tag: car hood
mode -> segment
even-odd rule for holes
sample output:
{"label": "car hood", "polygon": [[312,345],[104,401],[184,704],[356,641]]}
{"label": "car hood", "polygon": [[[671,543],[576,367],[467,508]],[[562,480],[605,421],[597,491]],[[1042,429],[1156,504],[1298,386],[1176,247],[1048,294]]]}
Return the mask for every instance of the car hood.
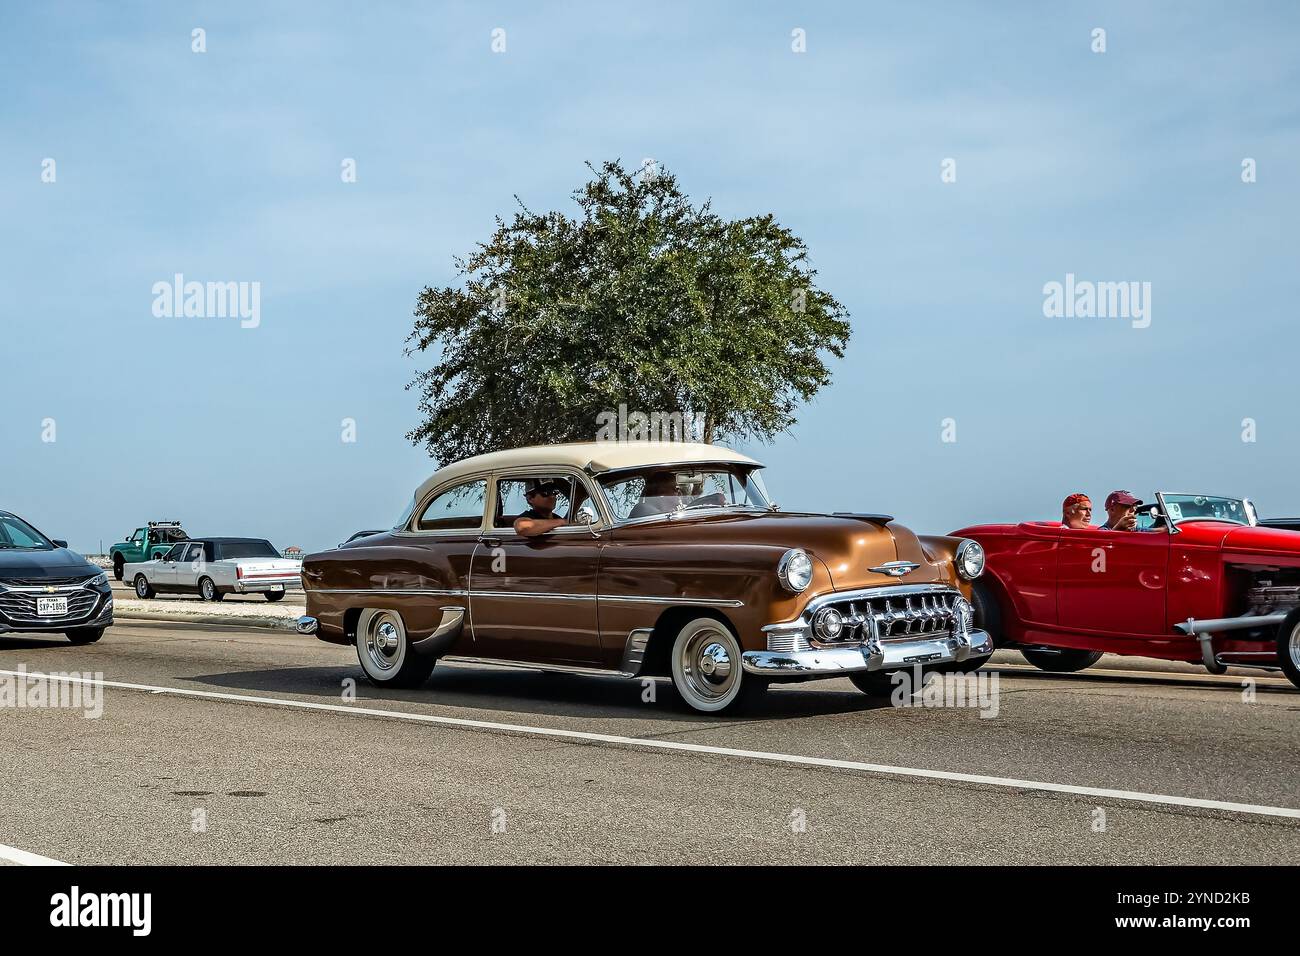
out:
{"label": "car hood", "polygon": [[1300,532],[1259,526],[1252,527],[1236,526],[1210,522],[1190,524],[1185,522],[1179,526],[1182,532],[1191,531],[1193,527],[1202,536],[1220,539],[1223,550],[1238,555],[1265,554],[1300,554]]}
{"label": "car hood", "polygon": [[[826,567],[836,591],[891,584],[956,583],[955,571],[947,557],[934,551],[910,529],[893,521],[886,523],[848,516],[786,512],[732,514],[686,519],[680,525],[691,525],[693,540],[716,538],[719,542],[736,543],[743,542],[782,548],[802,548]],[[910,561],[918,566],[901,577],[871,570],[894,561]]]}
{"label": "car hood", "polygon": [[100,569],[91,564],[79,554],[68,549],[61,548],[49,551],[0,550],[0,580],[7,578],[28,578],[33,579],[71,577],[83,573],[87,575],[98,573]]}

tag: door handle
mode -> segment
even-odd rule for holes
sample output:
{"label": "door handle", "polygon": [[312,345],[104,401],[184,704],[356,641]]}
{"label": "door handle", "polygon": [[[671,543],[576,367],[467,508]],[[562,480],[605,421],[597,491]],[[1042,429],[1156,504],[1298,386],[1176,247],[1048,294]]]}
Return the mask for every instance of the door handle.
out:
{"label": "door handle", "polygon": [[501,546],[501,539],[496,537],[488,536],[483,536],[478,539],[480,544],[493,548]]}

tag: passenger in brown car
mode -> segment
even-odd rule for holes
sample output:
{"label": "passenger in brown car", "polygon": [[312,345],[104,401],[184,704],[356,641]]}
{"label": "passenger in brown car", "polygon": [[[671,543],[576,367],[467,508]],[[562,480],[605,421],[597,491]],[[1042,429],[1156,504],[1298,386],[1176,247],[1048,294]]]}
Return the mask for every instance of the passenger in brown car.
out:
{"label": "passenger in brown car", "polygon": [[531,537],[545,534],[568,523],[565,519],[556,516],[554,511],[557,499],[558,489],[553,482],[539,480],[530,480],[525,497],[530,508],[515,519],[513,524],[515,532],[522,536]]}
{"label": "passenger in brown car", "polygon": [[672,471],[661,470],[651,473],[647,478],[641,494],[641,498],[630,513],[629,518],[640,518],[670,512],[676,509],[684,500],[678,493],[676,477]]}

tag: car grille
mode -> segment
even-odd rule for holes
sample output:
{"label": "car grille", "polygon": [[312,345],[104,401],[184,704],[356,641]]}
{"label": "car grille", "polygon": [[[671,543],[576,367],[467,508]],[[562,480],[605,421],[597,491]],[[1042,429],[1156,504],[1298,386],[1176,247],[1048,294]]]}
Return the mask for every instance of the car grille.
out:
{"label": "car grille", "polygon": [[870,599],[866,603],[874,619],[879,640],[888,640],[951,631],[954,627],[953,603],[958,596],[954,591],[912,596]]}
{"label": "car grille", "polygon": [[93,579],[96,575],[88,576],[83,574],[78,576],[50,578],[6,578],[0,582],[0,586],[6,585],[16,587],[45,587],[49,586],[60,587],[79,586]]}
{"label": "car grille", "polygon": [[[52,593],[44,591],[0,591],[0,614],[12,624],[52,624],[77,621],[91,615],[101,592],[78,588],[61,588]],[[37,597],[66,597],[68,601],[68,614],[51,617],[37,615]]]}
{"label": "car grille", "polygon": [[959,629],[955,608],[962,595],[956,590],[923,588],[913,593],[894,593],[878,596],[859,596],[851,600],[831,601],[818,607],[818,613],[825,606],[835,607],[843,616],[845,625],[839,637],[833,640],[819,639],[811,628],[772,630],[768,632],[768,650],[781,653],[790,653],[809,650],[816,646],[839,646],[860,644],[871,638],[884,642],[915,639],[929,635],[945,635]]}

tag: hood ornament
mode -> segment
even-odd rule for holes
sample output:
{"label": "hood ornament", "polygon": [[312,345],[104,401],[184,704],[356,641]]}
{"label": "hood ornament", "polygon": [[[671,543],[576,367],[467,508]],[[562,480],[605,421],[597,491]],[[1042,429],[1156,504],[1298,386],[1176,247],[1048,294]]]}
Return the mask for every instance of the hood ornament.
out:
{"label": "hood ornament", "polygon": [[871,572],[884,574],[896,577],[901,577],[914,570],[920,566],[917,563],[904,560],[896,560],[874,567],[868,568]]}

